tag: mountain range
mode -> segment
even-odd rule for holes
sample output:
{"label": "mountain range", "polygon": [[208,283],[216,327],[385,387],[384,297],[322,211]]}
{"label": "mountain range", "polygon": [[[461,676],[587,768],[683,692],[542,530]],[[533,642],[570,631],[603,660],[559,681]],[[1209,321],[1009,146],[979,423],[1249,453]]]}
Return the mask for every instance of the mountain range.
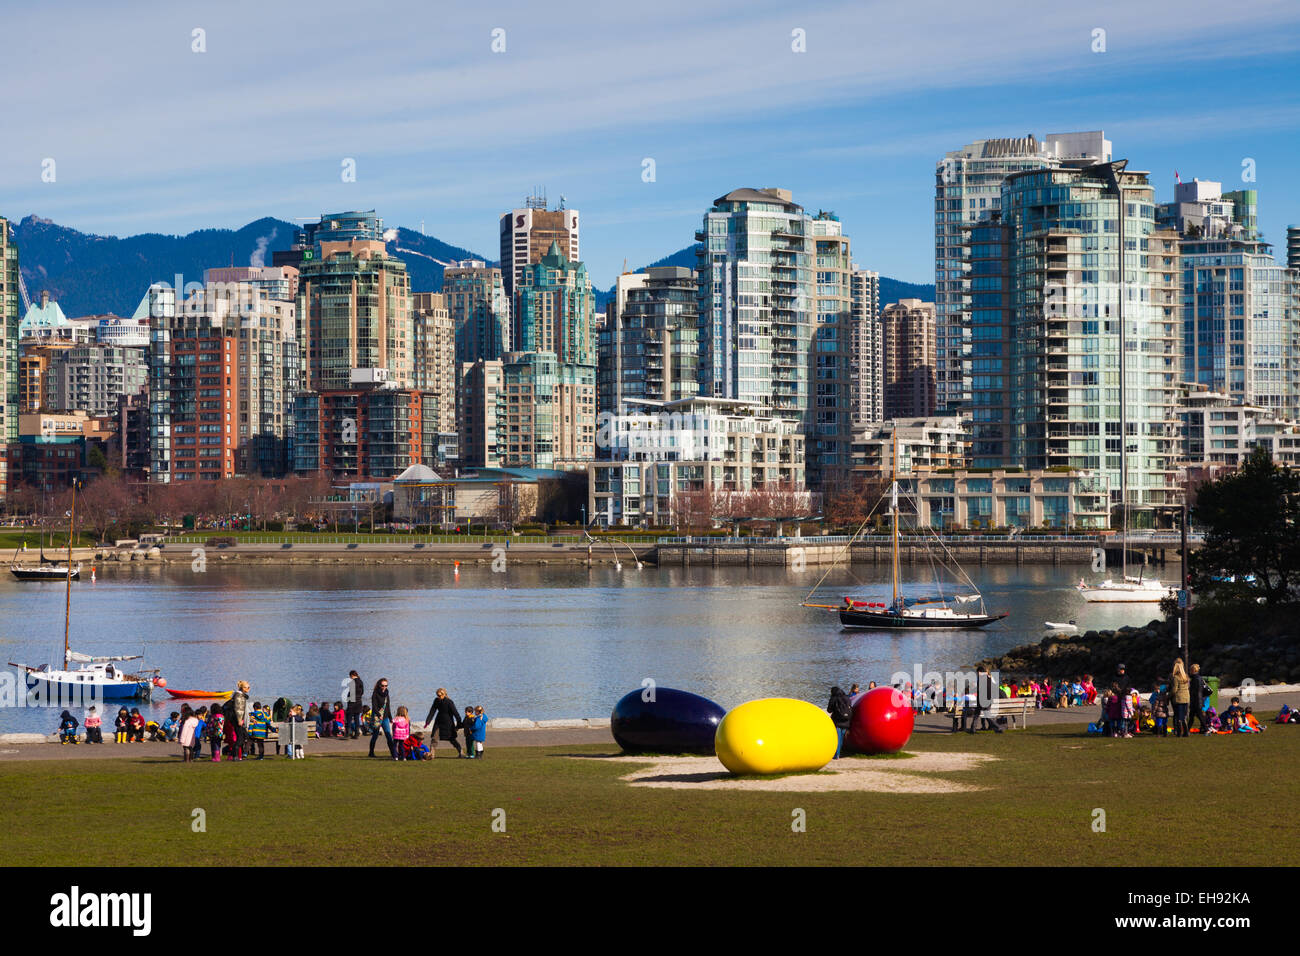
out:
{"label": "mountain range", "polygon": [[[204,269],[216,266],[270,263],[271,252],[289,249],[298,225],[266,216],[237,229],[206,229],[179,236],[150,233],[121,238],[88,234],[30,215],[15,225],[13,235],[26,288],[34,301],[46,290],[68,316],[112,313],[129,317],[152,282],[173,282],[179,273],[185,282],[201,282]],[[457,260],[478,259],[496,264],[491,258],[403,227],[386,232],[387,251],[406,262],[413,291],[440,291],[444,266]],[[881,276],[881,305],[909,296],[932,302],[935,288],[930,284],[909,283]],[[696,266],[695,246],[687,246],[647,266]],[[613,294],[613,288],[596,291],[597,308],[602,310]]]}

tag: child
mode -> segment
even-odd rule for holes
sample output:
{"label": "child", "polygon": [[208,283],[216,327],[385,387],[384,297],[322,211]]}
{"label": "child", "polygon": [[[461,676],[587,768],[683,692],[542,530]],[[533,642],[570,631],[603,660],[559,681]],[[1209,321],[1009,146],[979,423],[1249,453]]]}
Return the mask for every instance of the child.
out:
{"label": "child", "polygon": [[201,752],[202,742],[206,733],[208,710],[206,706],[199,708],[195,715],[198,719],[198,723],[196,728],[193,747],[193,753],[194,759],[198,759]]}
{"label": "child", "polygon": [[86,729],[86,743],[93,743],[102,744],[102,719],[93,705],[88,710],[84,721],[84,725]]}
{"label": "child", "polygon": [[410,736],[410,723],[407,713],[407,708],[403,706],[398,708],[396,717],[393,722],[392,731],[394,743],[394,760],[406,760],[406,743]]}
{"label": "child", "polygon": [[407,742],[406,748],[407,752],[407,759],[417,761],[431,759],[431,754],[429,748],[423,743],[423,733],[417,731],[412,733]]}
{"label": "child", "polygon": [[115,719],[115,743],[125,743],[128,739],[130,724],[130,715],[128,711],[125,707],[121,707]]}
{"label": "child", "polygon": [[1159,738],[1167,735],[1169,708],[1169,695],[1166,685],[1161,685],[1160,689],[1155,693],[1152,711],[1155,725],[1154,730],[1155,735]]}
{"label": "child", "polygon": [[341,702],[335,702],[333,714],[333,736],[340,738],[347,736],[346,725],[346,711]]}
{"label": "child", "polygon": [[150,720],[146,722],[145,728],[148,738],[151,742],[166,741],[166,736],[161,727],[157,721]]}
{"label": "child", "polygon": [[476,720],[473,706],[466,706],[465,713],[462,723],[465,741],[465,756],[471,759],[475,758],[474,733],[476,725]]}
{"label": "child", "polygon": [[222,744],[224,733],[224,716],[221,710],[214,706],[209,713],[206,723],[206,734],[212,754],[212,762],[221,762]]}
{"label": "child", "polygon": [[179,722],[180,714],[173,711],[163,723],[161,729],[163,735],[163,739],[168,742],[176,740],[179,729]]}
{"label": "child", "polygon": [[1233,697],[1230,703],[1230,707],[1222,713],[1221,719],[1228,732],[1235,732],[1240,724],[1243,713],[1238,697]]}
{"label": "child", "polygon": [[76,744],[80,742],[77,733],[79,722],[72,716],[68,710],[63,710],[60,716],[59,731],[61,744]]}
{"label": "child", "polygon": [[476,756],[481,759],[484,755],[487,723],[488,719],[486,715],[483,707],[480,705],[475,707],[475,722],[474,739]]}
{"label": "child", "polygon": [[285,745],[285,756],[294,759],[301,759],[305,758],[304,745],[306,737],[306,720],[301,704],[291,706],[286,723],[288,732],[287,741]]}
{"label": "child", "polygon": [[132,742],[143,742],[144,737],[145,721],[137,708],[132,708],[129,717],[129,735]]}
{"label": "child", "polygon": [[179,739],[182,750],[182,762],[191,762],[194,757],[201,726],[201,719],[197,713],[192,712],[182,721]]}
{"label": "child", "polygon": [[250,753],[255,749],[257,754],[256,759],[264,759],[265,753],[265,742],[271,731],[271,724],[268,711],[264,708],[261,702],[255,702],[250,719],[249,730],[251,743],[250,748]]}

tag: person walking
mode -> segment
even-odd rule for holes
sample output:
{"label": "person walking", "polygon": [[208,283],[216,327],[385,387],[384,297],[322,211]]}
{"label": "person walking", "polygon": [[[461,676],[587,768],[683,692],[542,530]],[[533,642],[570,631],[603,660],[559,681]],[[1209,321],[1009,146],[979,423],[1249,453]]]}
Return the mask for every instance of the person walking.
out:
{"label": "person walking", "polygon": [[346,723],[345,732],[350,739],[358,739],[360,735],[360,720],[364,697],[364,684],[356,670],[350,670],[349,675],[349,681],[347,685],[345,719]]}
{"label": "person walking", "polygon": [[389,686],[386,678],[382,678],[376,682],[371,699],[371,720],[372,728],[369,749],[369,756],[374,758],[377,739],[381,730],[385,736],[390,756],[395,756],[392,722],[393,713],[389,696]]}
{"label": "person walking", "polygon": [[232,744],[232,759],[239,761],[243,760],[247,740],[249,719],[249,693],[251,686],[246,680],[240,680],[232,697],[232,711],[229,732]]}
{"label": "person walking", "polygon": [[837,731],[838,742],[836,751],[833,759],[838,759],[841,755],[844,741],[849,729],[852,712],[852,708],[849,697],[839,686],[832,686],[827,710]]}
{"label": "person walking", "polygon": [[450,742],[457,752],[458,757],[464,757],[457,735],[462,723],[460,716],[454,703],[448,695],[445,688],[438,688],[435,697],[425,721],[426,725],[433,725],[430,740],[431,752],[436,752],[436,741],[440,739]]}
{"label": "person walking", "polygon": [[1185,671],[1182,658],[1175,658],[1170,683],[1170,697],[1173,703],[1174,715],[1174,728],[1176,737],[1189,737],[1189,722],[1188,715],[1191,698],[1191,681]]}

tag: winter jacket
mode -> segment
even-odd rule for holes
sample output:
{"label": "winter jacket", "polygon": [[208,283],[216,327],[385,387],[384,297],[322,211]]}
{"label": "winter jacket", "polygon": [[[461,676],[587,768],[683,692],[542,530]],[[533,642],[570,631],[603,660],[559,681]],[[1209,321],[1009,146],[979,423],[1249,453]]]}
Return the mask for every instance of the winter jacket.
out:
{"label": "winter jacket", "polygon": [[485,713],[480,715],[476,715],[474,728],[473,739],[478,742],[485,742],[488,719],[487,714]]}
{"label": "winter jacket", "polygon": [[456,739],[456,732],[460,727],[462,723],[455,704],[450,697],[435,698],[426,719],[425,724],[433,724],[441,740],[451,741]]}
{"label": "winter jacket", "polygon": [[248,694],[242,691],[236,690],[231,699],[233,706],[233,714],[235,723],[246,726],[249,708]]}
{"label": "winter jacket", "polygon": [[1170,685],[1171,700],[1176,704],[1189,704],[1191,700],[1190,681],[1188,677],[1184,676],[1175,675],[1171,678]]}
{"label": "winter jacket", "polygon": [[377,724],[392,717],[392,709],[390,703],[388,691],[382,691],[376,686],[371,699],[371,710],[373,719]]}

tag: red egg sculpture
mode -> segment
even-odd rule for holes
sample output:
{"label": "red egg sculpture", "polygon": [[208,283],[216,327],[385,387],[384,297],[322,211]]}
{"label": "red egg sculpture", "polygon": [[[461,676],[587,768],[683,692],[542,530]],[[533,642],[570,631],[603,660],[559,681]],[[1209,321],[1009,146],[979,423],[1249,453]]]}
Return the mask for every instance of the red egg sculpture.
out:
{"label": "red egg sculpture", "polygon": [[868,692],[859,699],[852,709],[848,738],[854,750],[866,754],[896,753],[904,748],[914,728],[914,714],[906,695],[889,687],[878,687]]}

